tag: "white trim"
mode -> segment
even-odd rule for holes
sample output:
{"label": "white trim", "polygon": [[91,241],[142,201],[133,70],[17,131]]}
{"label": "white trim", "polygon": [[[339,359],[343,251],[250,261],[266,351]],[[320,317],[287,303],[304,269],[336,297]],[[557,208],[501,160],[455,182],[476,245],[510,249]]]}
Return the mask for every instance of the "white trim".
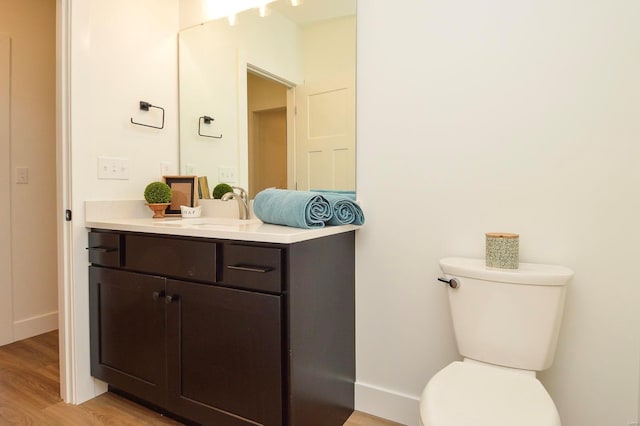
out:
{"label": "white trim", "polygon": [[25,339],[58,329],[58,311],[52,312],[13,322],[14,340],[17,341]]}
{"label": "white trim", "polygon": [[237,178],[240,186],[246,188],[251,192],[253,190],[249,184],[248,161],[240,161],[240,159],[249,159],[248,134],[248,125],[247,74],[249,65],[246,55],[238,49],[236,57],[236,61],[238,65],[236,78],[237,84],[236,84],[238,96],[237,109],[236,113],[238,126],[237,131],[238,150],[236,163],[238,168]]}
{"label": "white trim", "polygon": [[418,426],[420,398],[365,383],[357,382],[355,385],[355,409],[359,411],[406,425],[411,426]]}
{"label": "white trim", "polygon": [[[0,37],[0,54],[3,58],[0,62],[0,91],[2,95],[0,101],[0,182],[1,192],[11,200],[12,193],[11,176],[11,89],[12,41],[10,35],[2,33]],[[3,226],[0,230],[5,236],[0,243],[0,293],[2,297],[0,301],[0,346],[16,341],[12,325],[13,319],[13,277],[12,266],[13,262],[12,241],[13,226],[11,209],[6,207],[0,215],[0,222]]]}
{"label": "white trim", "polygon": [[296,84],[290,81],[270,72],[252,64],[247,62],[246,65],[246,72],[251,73],[276,82],[281,84],[285,86],[290,89],[291,88],[295,88]]}
{"label": "white trim", "polygon": [[287,111],[287,158],[287,189],[297,189],[296,166],[296,146],[295,142],[296,128],[296,88],[292,87],[287,89],[287,101],[286,105]]}
{"label": "white trim", "polygon": [[71,119],[70,108],[71,32],[71,0],[57,0],[56,5],[56,113],[57,133],[56,151],[57,207],[58,263],[58,315],[60,370],[60,393],[63,400],[67,403],[75,403],[77,399],[75,389],[75,353],[73,345],[74,337],[72,277],[73,265],[72,238],[72,222],[65,221],[64,210],[71,207],[71,158],[70,123]]}

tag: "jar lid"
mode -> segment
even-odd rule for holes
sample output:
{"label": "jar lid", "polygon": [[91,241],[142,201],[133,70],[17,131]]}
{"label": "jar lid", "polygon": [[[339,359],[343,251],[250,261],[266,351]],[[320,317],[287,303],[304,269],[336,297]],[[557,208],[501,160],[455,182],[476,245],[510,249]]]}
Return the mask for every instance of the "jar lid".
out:
{"label": "jar lid", "polygon": [[519,234],[507,233],[489,232],[491,233],[486,233],[487,238],[488,237],[495,238],[518,238],[519,236]]}

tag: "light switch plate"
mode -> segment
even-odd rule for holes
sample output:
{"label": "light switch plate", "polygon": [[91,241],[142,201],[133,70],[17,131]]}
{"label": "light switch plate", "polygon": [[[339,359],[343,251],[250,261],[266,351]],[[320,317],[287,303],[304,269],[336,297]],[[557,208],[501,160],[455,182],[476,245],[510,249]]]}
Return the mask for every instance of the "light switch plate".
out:
{"label": "light switch plate", "polygon": [[27,167],[17,167],[16,170],[16,183],[19,184],[28,184],[29,182],[29,168]]}
{"label": "light switch plate", "polygon": [[129,160],[125,158],[98,157],[98,179],[129,180]]}
{"label": "light switch plate", "polygon": [[236,168],[234,167],[219,167],[219,174],[218,178],[219,182],[224,183],[235,183],[236,181]]}

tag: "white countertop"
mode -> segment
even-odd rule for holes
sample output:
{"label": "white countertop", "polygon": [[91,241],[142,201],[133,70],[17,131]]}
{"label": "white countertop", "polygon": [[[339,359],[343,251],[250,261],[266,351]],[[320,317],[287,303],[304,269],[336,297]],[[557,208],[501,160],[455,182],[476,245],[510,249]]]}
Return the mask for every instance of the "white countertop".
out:
{"label": "white countertop", "polygon": [[85,224],[87,228],[148,233],[235,240],[277,243],[294,243],[356,230],[361,227],[355,225],[329,226],[313,229],[305,229],[261,223],[258,219],[252,219],[245,221],[227,217],[214,217],[204,216],[200,218],[186,219],[179,217],[167,217],[160,219],[151,219],[152,213],[145,205],[143,201],[135,200],[125,201],[85,201]]}

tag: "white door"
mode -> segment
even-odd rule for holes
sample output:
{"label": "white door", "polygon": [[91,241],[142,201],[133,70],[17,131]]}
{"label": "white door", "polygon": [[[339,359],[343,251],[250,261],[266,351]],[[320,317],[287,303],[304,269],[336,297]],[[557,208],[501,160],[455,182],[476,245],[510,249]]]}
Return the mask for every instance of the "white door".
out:
{"label": "white door", "polygon": [[304,84],[296,87],[296,104],[297,108],[296,123],[296,172],[297,190],[320,189],[355,190],[355,83],[351,78],[311,84]]}
{"label": "white door", "polygon": [[10,139],[10,91],[11,39],[6,35],[0,33],[0,192],[1,198],[4,202],[4,208],[0,209],[0,346],[13,342],[12,278],[11,267],[11,220],[9,204],[10,200],[11,184]]}

